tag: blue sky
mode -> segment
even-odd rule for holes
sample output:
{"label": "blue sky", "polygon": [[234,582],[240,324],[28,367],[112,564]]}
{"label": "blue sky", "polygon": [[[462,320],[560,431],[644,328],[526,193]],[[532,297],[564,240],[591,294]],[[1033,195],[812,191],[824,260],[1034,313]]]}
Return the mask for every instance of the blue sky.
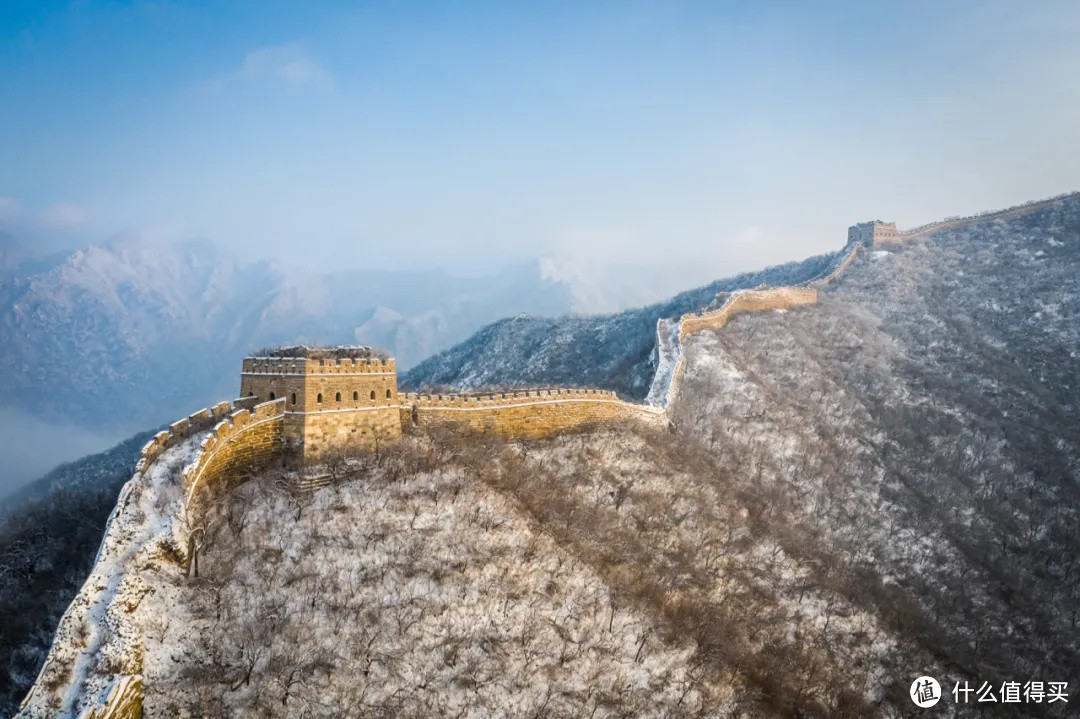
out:
{"label": "blue sky", "polygon": [[9,2],[0,4],[0,229],[43,246],[133,237],[154,241],[205,237],[246,253],[331,269],[342,266],[489,266],[543,254],[691,266],[720,274],[833,249],[843,242],[846,224],[871,217],[897,220],[901,227],[1080,188],[1080,4],[1071,2],[733,3],[632,2],[548,3]]}

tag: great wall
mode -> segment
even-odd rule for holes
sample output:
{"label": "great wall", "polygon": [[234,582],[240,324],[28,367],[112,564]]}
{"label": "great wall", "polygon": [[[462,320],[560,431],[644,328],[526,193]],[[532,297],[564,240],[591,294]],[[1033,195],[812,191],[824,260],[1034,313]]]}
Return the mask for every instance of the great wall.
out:
{"label": "great wall", "polygon": [[[781,309],[817,303],[819,291],[835,280],[868,248],[892,248],[935,233],[979,223],[1022,216],[1064,200],[1080,198],[1080,193],[1070,193],[993,212],[943,220],[900,232],[894,223],[871,221],[849,227],[847,246],[827,274],[796,286],[739,290],[718,298],[718,306],[657,323],[657,370],[645,404],[628,403],[609,391],[590,389],[535,389],[467,394],[398,393],[394,360],[381,356],[331,356],[313,357],[261,356],[244,359],[240,399],[219,403],[172,424],[144,446],[133,477],[122,490],[106,527],[93,572],[61,619],[49,655],[21,707],[19,717],[77,716],[81,719],[135,719],[142,716],[143,687],[140,633],[125,617],[135,610],[145,590],[122,570],[133,561],[159,555],[164,541],[174,555],[171,561],[182,567],[191,559],[191,536],[207,503],[253,471],[289,454],[307,462],[317,462],[329,452],[377,450],[381,443],[394,441],[411,427],[447,426],[467,431],[494,433],[509,439],[544,437],[591,423],[624,420],[662,422],[677,393],[684,368],[683,341],[699,332],[720,330],[740,313]],[[184,461],[173,525],[153,535],[132,530],[126,519],[163,474],[162,463]],[[111,672],[93,667],[112,646]]]}

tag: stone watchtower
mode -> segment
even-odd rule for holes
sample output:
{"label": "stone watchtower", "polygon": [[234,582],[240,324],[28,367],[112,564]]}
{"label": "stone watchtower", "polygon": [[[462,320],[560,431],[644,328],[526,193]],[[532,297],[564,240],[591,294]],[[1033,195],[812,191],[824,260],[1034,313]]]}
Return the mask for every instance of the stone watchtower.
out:
{"label": "stone watchtower", "polygon": [[402,429],[394,359],[382,352],[368,347],[339,347],[331,349],[288,347],[270,351],[244,359],[241,380],[241,397],[255,397],[260,402],[280,398],[285,398],[284,434],[286,442],[301,450],[305,460],[315,460],[328,451],[351,447],[370,449],[401,436]]}
{"label": "stone watchtower", "polygon": [[848,245],[861,241],[866,248],[894,244],[899,241],[898,233],[895,222],[886,223],[879,220],[875,220],[857,224],[848,228]]}

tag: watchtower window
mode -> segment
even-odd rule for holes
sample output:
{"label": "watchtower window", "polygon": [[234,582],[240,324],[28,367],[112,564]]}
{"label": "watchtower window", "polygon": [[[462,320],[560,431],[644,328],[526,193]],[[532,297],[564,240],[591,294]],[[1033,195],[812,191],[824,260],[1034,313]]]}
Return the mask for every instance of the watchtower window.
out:
{"label": "watchtower window", "polygon": [[358,400],[359,393],[356,391],[354,391],[353,394],[353,400],[356,401]]}
{"label": "watchtower window", "polygon": [[276,399],[276,396],[274,392],[272,390],[269,394],[269,400],[273,400]]}
{"label": "watchtower window", "polygon": [[296,405],[297,401],[297,395],[294,393],[292,393],[291,398],[291,403],[292,405]]}
{"label": "watchtower window", "polygon": [[255,396],[254,393],[255,392],[249,391],[249,395],[247,396],[251,397]]}
{"label": "watchtower window", "polygon": [[392,390],[388,389],[386,391],[386,399],[391,399],[391,391]]}
{"label": "watchtower window", "polygon": [[336,402],[340,402],[341,400],[341,394],[339,391],[337,394],[336,392],[335,400]]}
{"label": "watchtower window", "polygon": [[322,394],[320,393],[318,394],[317,395],[317,403],[320,404],[321,404],[323,400],[322,398]]}
{"label": "watchtower window", "polygon": [[376,398],[376,394],[374,390],[373,389],[370,393],[370,398],[371,400],[375,400]]}

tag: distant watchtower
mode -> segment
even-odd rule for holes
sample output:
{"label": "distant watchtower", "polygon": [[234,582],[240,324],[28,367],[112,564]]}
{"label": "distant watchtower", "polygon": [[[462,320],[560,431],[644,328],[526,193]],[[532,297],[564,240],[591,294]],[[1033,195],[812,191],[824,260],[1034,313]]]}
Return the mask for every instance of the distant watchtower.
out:
{"label": "distant watchtower", "polygon": [[260,402],[280,398],[285,398],[285,440],[302,449],[304,460],[315,460],[325,452],[350,447],[370,449],[401,436],[402,430],[397,386],[395,361],[384,352],[367,347],[338,347],[330,349],[287,347],[244,359],[241,380],[241,397],[257,397]]}
{"label": "distant watchtower", "polygon": [[848,228],[848,243],[862,242],[866,248],[894,244],[899,241],[899,237],[895,222],[886,223],[878,220],[859,223]]}

